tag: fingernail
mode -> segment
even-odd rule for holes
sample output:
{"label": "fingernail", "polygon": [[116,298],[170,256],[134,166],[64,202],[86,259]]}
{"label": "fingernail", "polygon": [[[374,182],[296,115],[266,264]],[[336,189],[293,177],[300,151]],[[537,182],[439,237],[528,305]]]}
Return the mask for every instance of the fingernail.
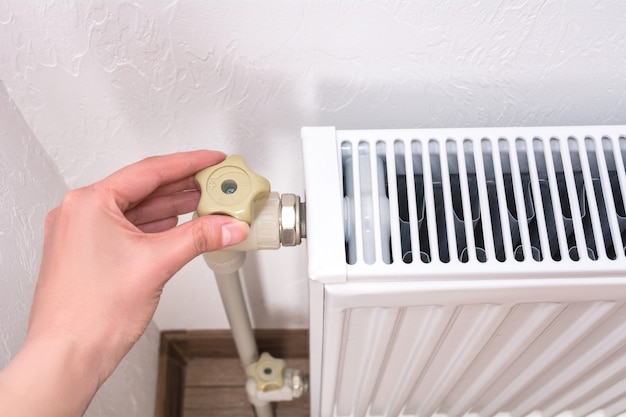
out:
{"label": "fingernail", "polygon": [[249,227],[247,223],[238,221],[227,223],[222,225],[222,245],[225,246],[232,245],[240,242],[244,240],[247,236],[249,231]]}

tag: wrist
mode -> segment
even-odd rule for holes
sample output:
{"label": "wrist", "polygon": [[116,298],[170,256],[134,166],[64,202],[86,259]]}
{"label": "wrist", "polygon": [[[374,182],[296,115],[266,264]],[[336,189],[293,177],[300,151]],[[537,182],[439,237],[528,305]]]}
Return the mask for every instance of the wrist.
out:
{"label": "wrist", "polygon": [[0,375],[0,415],[35,415],[58,416],[80,416],[84,413],[95,393],[103,381],[101,366],[93,349],[81,345],[70,338],[29,338],[13,360]]}

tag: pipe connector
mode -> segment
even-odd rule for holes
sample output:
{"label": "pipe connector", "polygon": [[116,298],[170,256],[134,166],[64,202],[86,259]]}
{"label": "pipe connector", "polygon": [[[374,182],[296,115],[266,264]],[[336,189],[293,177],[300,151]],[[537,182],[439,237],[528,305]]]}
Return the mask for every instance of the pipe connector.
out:
{"label": "pipe connector", "polygon": [[303,237],[305,237],[305,218],[304,204],[300,202],[300,197],[294,194],[282,194],[280,200],[280,210],[279,217],[280,227],[279,231],[280,235],[280,239],[282,246],[295,246],[300,244]]}
{"label": "pipe connector", "polygon": [[250,226],[249,237],[243,242],[225,249],[229,251],[241,251],[275,249],[300,245],[301,239],[306,237],[305,218],[305,204],[300,201],[300,197],[294,194],[279,194],[275,192],[270,192],[266,202],[258,211]]}
{"label": "pipe connector", "polygon": [[309,392],[309,380],[308,375],[299,370],[291,369],[291,375],[290,384],[293,398],[299,398],[303,396]]}

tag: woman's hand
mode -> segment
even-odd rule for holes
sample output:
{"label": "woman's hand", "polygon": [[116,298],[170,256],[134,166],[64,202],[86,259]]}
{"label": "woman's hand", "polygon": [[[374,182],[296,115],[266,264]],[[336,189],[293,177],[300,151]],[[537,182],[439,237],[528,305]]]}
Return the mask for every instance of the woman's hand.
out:
{"label": "woman's hand", "polygon": [[[220,152],[198,151],[149,158],[127,167],[92,185],[69,192],[59,207],[51,211],[46,218],[43,257],[31,313],[27,338],[24,346],[15,359],[0,376],[0,415],[4,415],[3,402],[14,400],[43,404],[43,415],[38,407],[20,415],[19,408],[8,408],[19,415],[62,416],[82,415],[95,392],[143,333],[154,314],[164,285],[182,266],[201,253],[220,249],[246,239],[248,225],[226,216],[202,216],[177,227],[178,215],[195,210],[200,196],[192,176],[199,170],[222,161],[225,156]],[[66,372],[59,375],[59,364],[64,364]],[[24,394],[19,387],[30,390]]]}

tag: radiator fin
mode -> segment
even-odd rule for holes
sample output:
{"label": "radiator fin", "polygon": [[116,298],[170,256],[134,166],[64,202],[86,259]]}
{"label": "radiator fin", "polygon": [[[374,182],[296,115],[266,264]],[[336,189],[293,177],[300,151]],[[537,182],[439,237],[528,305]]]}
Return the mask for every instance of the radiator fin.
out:
{"label": "radiator fin", "polygon": [[[554,263],[571,270],[588,269],[590,263],[600,261],[623,261],[626,230],[626,193],[625,160],[626,138],[621,136],[477,137],[368,137],[353,135],[340,137],[344,190],[344,205],[346,221],[346,262],[350,265],[386,266],[421,265],[424,274],[445,272],[464,264],[477,264],[479,271],[495,272],[518,271],[520,264],[535,265],[531,268],[549,270]],[[371,273],[381,272],[370,268]]]}

